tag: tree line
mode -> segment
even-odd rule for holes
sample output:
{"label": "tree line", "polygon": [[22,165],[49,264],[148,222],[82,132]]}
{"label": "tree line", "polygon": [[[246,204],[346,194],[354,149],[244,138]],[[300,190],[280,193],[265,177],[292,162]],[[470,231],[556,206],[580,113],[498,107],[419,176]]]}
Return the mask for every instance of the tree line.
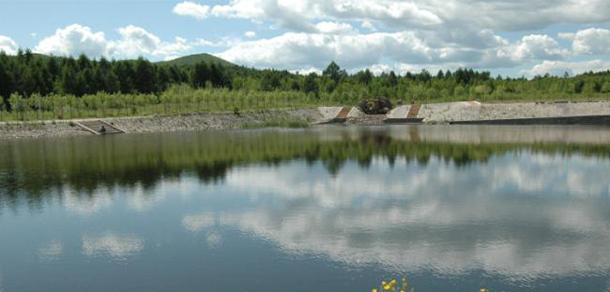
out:
{"label": "tree line", "polygon": [[438,71],[435,75],[425,70],[415,73],[397,74],[393,71],[376,75],[367,69],[351,74],[332,61],[321,74],[311,73],[306,75],[278,70],[259,70],[237,66],[223,66],[219,64],[202,62],[188,65],[175,65],[151,62],[145,59],[125,60],[90,59],[83,54],[77,58],[45,56],[21,50],[13,57],[0,52],[0,95],[6,110],[11,110],[10,97],[15,93],[26,99],[35,94],[39,96],[64,95],[79,97],[101,93],[118,94],[149,94],[160,95],[175,85],[187,85],[195,89],[223,89],[242,92],[299,92],[320,101],[343,103],[356,103],[362,98],[381,97],[418,102],[445,101],[475,99],[484,101],[503,100],[516,100],[606,98],[610,92],[610,71],[594,73],[590,72],[576,76],[538,76],[532,79],[492,77],[490,72],[465,69]]}

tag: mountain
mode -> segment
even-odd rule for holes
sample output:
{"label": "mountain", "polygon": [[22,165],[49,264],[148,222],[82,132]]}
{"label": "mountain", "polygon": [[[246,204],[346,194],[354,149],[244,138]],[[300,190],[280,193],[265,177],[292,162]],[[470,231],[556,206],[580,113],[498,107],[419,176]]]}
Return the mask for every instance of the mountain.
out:
{"label": "mountain", "polygon": [[192,65],[196,64],[200,62],[205,62],[210,63],[219,64],[225,67],[232,67],[237,65],[225,60],[206,53],[201,53],[203,54],[198,54],[190,55],[182,57],[172,60],[159,62],[159,64],[176,65]]}

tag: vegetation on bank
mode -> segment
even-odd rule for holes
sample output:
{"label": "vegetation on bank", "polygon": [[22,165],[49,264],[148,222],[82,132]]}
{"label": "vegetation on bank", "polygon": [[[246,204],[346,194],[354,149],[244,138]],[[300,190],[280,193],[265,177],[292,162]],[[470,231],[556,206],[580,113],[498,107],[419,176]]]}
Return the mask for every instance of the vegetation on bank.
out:
{"label": "vegetation on bank", "polygon": [[[144,59],[119,61],[102,59],[93,61],[83,55],[78,58],[53,57],[34,54],[29,51],[20,51],[15,57],[0,53],[0,120],[57,119],[158,114],[173,114],[204,112],[233,111],[236,107],[240,111],[263,109],[328,105],[357,105],[362,99],[380,96],[397,101],[424,103],[463,100],[478,100],[486,102],[502,101],[575,100],[605,100],[610,98],[610,72],[589,73],[573,77],[538,76],[534,79],[493,77],[489,72],[477,72],[471,69],[461,69],[454,71],[440,71],[435,74],[425,71],[400,75],[392,72],[375,75],[368,69],[350,75],[333,61],[320,75],[313,73],[306,75],[274,70],[258,70],[237,66],[210,58],[184,58],[179,62],[152,63]],[[214,60],[208,62],[197,60]]]}

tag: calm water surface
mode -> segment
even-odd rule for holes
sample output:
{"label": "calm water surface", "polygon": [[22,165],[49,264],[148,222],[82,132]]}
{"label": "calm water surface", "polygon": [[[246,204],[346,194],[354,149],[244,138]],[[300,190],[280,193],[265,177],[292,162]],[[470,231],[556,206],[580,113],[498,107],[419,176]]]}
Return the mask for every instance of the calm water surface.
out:
{"label": "calm water surface", "polygon": [[307,130],[278,130],[132,135],[0,142],[0,291],[368,291],[383,279],[405,276],[420,291],[478,291],[482,286],[494,291],[608,291],[610,284],[610,132],[609,128],[555,127],[395,127],[367,128],[324,127]]}

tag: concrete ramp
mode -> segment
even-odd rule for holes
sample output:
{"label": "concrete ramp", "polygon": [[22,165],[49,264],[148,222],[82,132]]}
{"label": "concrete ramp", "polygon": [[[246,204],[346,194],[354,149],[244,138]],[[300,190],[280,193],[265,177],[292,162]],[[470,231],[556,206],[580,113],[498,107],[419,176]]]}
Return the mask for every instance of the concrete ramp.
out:
{"label": "concrete ramp", "polygon": [[408,119],[417,119],[421,108],[421,105],[412,105],[408,113],[407,118]]}
{"label": "concrete ramp", "polygon": [[422,123],[424,119],[419,117],[419,113],[421,109],[421,105],[412,105],[410,106],[400,106],[391,111],[387,116],[387,119],[383,122],[391,124],[405,124],[418,123]]}
{"label": "concrete ramp", "polygon": [[348,116],[352,110],[354,108],[351,106],[346,106],[341,109],[335,118],[334,118],[329,122],[334,123],[345,123],[347,120]]}
{"label": "concrete ramp", "polygon": [[90,120],[86,121],[82,121],[76,122],[76,125],[96,135],[113,134],[118,134],[127,133],[123,130],[122,130],[115,126],[100,120]]}

